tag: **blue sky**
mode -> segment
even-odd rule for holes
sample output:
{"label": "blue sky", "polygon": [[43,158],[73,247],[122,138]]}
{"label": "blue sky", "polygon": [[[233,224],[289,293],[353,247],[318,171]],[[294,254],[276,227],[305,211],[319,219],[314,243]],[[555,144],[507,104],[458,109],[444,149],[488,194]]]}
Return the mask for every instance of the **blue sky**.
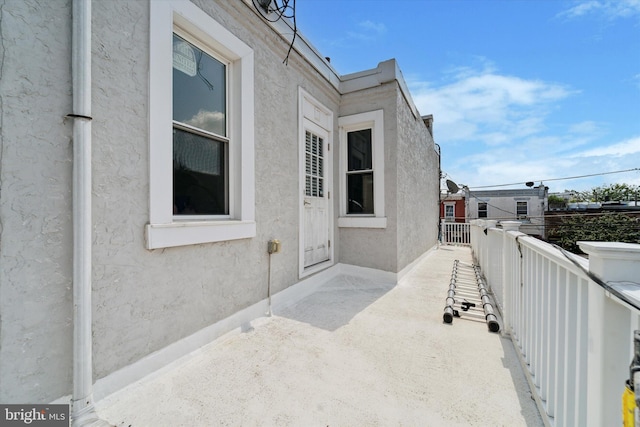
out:
{"label": "blue sky", "polygon": [[373,68],[380,62],[392,58],[397,60],[420,114],[434,114],[434,136],[442,151],[442,169],[449,179],[472,188],[543,180],[553,193],[568,189],[583,190],[614,183],[640,184],[640,171],[569,180],[552,179],[640,168],[640,0],[296,0],[297,27],[341,75]]}

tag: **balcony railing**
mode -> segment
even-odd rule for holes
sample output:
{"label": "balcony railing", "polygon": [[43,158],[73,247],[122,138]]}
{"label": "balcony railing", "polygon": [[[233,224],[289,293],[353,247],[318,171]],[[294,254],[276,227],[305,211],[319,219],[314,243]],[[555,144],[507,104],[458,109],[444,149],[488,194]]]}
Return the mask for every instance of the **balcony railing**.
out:
{"label": "balcony railing", "polygon": [[448,222],[442,219],[441,226],[441,243],[447,245],[456,245],[469,246],[471,245],[470,234],[470,223],[464,223]]}
{"label": "balcony railing", "polygon": [[592,242],[579,242],[581,249],[588,254],[589,260],[517,231],[520,222],[503,222],[498,229],[495,221],[476,220],[470,224],[472,252],[483,273],[503,316],[504,332],[510,335],[519,353],[541,413],[547,424],[554,426],[613,426],[622,424],[621,399],[633,354],[633,332],[640,327],[640,244]]}

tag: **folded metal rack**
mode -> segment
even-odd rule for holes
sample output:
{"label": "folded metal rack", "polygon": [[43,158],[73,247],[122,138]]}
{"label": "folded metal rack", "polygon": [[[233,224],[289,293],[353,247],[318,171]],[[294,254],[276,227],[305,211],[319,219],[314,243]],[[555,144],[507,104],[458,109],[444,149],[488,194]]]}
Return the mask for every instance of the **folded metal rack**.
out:
{"label": "folded metal rack", "polygon": [[[480,270],[478,266],[474,265],[470,268],[465,269],[457,259],[454,263],[443,316],[444,323],[451,324],[454,317],[461,317],[461,310],[464,315],[480,320],[484,317],[490,332],[498,332],[500,328],[497,318],[494,312],[490,294],[488,292]],[[469,293],[474,291],[473,289],[477,290],[479,297],[470,297]],[[465,286],[465,280],[472,284],[472,286]],[[482,310],[475,307],[482,304]],[[468,298],[476,302],[466,300]]]}

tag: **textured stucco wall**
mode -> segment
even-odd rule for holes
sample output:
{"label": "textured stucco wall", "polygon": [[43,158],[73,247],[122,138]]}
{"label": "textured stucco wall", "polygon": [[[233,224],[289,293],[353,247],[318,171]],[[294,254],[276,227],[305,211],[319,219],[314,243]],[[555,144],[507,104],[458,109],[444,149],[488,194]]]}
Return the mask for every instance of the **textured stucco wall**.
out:
{"label": "textured stucco wall", "polygon": [[[335,228],[337,261],[396,272],[430,247],[431,238],[422,216],[428,209],[437,225],[437,202],[427,209],[428,198],[415,201],[415,194],[439,182],[419,167],[430,159],[422,129],[410,113],[395,82],[341,97],[336,90],[293,50],[287,66],[282,63],[289,47],[242,1],[192,0],[255,51],[255,157],[257,234],[254,238],[149,251],[144,246],[144,228],[149,220],[149,68],[149,2],[140,0],[92,1],[92,71],[93,347],[93,380],[99,379],[266,298],[268,264],[267,241],[277,237],[282,243],[282,252],[272,257],[272,289],[274,293],[298,282],[299,212],[300,206],[298,120],[298,90],[300,86],[334,112],[334,145],[337,141],[337,117],[379,109],[385,110],[385,207],[389,225],[383,230]],[[63,119],[71,110],[71,0],[0,0],[2,42],[0,46],[0,180],[0,402],[47,402],[72,392],[72,226],[71,219],[72,123]],[[338,182],[338,150],[333,150],[335,186]],[[334,214],[338,212],[338,197],[334,197]]]}
{"label": "textured stucco wall", "polygon": [[[267,297],[268,239],[280,238],[283,250],[272,258],[272,287],[274,293],[298,282],[298,217],[299,207],[298,134],[298,89],[300,85],[337,114],[339,94],[293,51],[288,66],[281,63],[289,47],[244,2],[193,1],[255,50],[255,152],[257,234],[255,238],[150,251],[144,249],[144,227],[149,219],[148,63],[149,51],[149,4],[145,0],[92,1],[93,260],[93,349],[94,379],[101,378]],[[0,284],[1,295],[0,402],[46,402],[71,393],[72,310],[71,146],[72,124],[64,122],[63,116],[71,111],[70,63],[71,1],[10,0],[2,4],[2,78],[0,82],[2,161]]]}
{"label": "textured stucco wall", "polygon": [[71,293],[71,191],[72,123],[63,117],[71,111],[70,84],[70,1],[9,0],[0,2],[1,51],[0,56],[0,141],[1,145],[0,182],[0,403],[41,401],[66,393],[71,382],[71,324],[72,316]]}
{"label": "textured stucco wall", "polygon": [[398,252],[397,256],[398,270],[402,269],[436,244],[437,240],[439,215],[439,181],[438,156],[435,150],[433,139],[422,119],[414,117],[402,94],[396,96],[398,116],[397,145],[397,178]]}
{"label": "textured stucco wall", "polygon": [[385,211],[388,226],[384,229],[364,228],[340,228],[340,262],[394,272],[398,272],[437,243],[439,208],[438,202],[439,184],[438,157],[435,151],[433,139],[422,119],[414,117],[397,83],[393,81],[376,87],[344,95],[340,111],[341,116],[380,109],[384,109],[385,163]]}
{"label": "textured stucco wall", "polygon": [[[358,228],[340,227],[339,239],[340,256],[338,260],[342,263],[378,269],[397,273],[397,223],[396,196],[397,181],[396,161],[397,157],[396,142],[397,138],[396,101],[396,93],[400,91],[394,82],[367,89],[343,95],[340,110],[340,116],[346,116],[354,114],[382,109],[384,113],[385,198],[385,212],[387,219],[387,227],[383,229],[369,228]],[[338,190],[339,197],[345,197],[342,192]]]}
{"label": "textured stucco wall", "polygon": [[337,110],[337,93],[332,100],[328,84],[320,79],[293,54],[288,66],[282,64],[288,45],[267,27],[249,7],[240,2],[193,1],[201,8],[252,48],[255,56],[255,152],[257,237],[249,239],[148,251],[144,249],[143,228],[148,219],[148,173],[147,90],[149,7],[145,1],[119,1],[94,3],[94,27],[95,79],[94,115],[106,119],[101,123],[95,123],[94,220],[95,225],[94,272],[94,375],[98,378],[108,374],[265,298],[267,290],[268,256],[266,252],[267,241],[273,237],[281,240],[284,250],[272,259],[272,291],[276,292],[298,281],[298,85],[302,86],[332,109]]}

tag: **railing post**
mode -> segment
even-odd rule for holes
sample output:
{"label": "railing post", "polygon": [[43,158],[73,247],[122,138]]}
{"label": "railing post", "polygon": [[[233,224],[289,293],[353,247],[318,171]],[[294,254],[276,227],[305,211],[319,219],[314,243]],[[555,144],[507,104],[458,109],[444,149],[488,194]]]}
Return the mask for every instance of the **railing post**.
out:
{"label": "railing post", "polygon": [[[586,419],[589,426],[612,426],[621,424],[620,397],[624,388],[624,383],[629,375],[630,352],[633,334],[630,310],[625,306],[613,300],[603,288],[590,280],[588,294],[587,407]],[[616,242],[578,242],[581,250],[589,254],[589,270],[606,283],[620,281],[637,281],[640,276],[640,245]]]}
{"label": "railing post", "polygon": [[470,223],[470,240],[472,251],[472,255],[477,258],[479,249],[478,232],[479,227],[478,224],[478,220],[471,220]]}
{"label": "railing post", "polygon": [[487,280],[487,284],[494,296],[495,302],[501,311],[503,307],[504,287],[502,274],[503,252],[503,232],[499,229],[495,227],[488,229],[488,235],[487,233],[488,253],[487,268],[484,273]]}
{"label": "railing post", "polygon": [[519,221],[501,221],[503,232],[503,241],[502,246],[503,250],[502,275],[503,290],[502,313],[504,323],[503,328],[506,333],[512,333],[512,315],[514,315],[515,307],[512,307],[512,299],[514,294],[513,287],[519,285],[519,283],[515,283],[513,279],[516,266],[516,262],[518,262],[518,255],[514,253],[514,249],[509,240],[510,237],[508,232],[513,231],[518,231],[521,224]]}
{"label": "railing post", "polygon": [[489,248],[489,237],[488,233],[489,229],[497,227],[497,220],[484,220],[484,228],[482,236],[483,248],[482,255],[482,259],[480,260],[480,264],[481,268],[485,271],[489,271],[489,259],[491,255]]}

